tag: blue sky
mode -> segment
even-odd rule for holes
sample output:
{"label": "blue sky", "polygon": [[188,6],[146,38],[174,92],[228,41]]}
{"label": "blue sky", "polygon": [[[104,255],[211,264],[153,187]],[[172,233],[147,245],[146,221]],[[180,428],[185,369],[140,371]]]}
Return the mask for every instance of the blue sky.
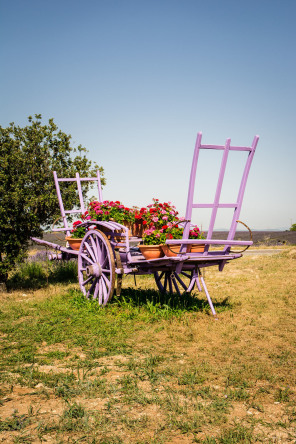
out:
{"label": "blue sky", "polygon": [[[296,206],[294,189],[296,156],[295,118],[296,114],[296,58],[295,54],[296,32],[296,0],[203,0],[92,0],[56,0],[46,1],[0,0],[1,88],[0,125],[5,126],[13,121],[20,125],[27,125],[27,116],[41,113],[45,121],[52,116],[61,130],[72,135],[73,143],[85,146],[89,151],[89,157],[104,167],[107,183],[103,193],[105,199],[121,200],[127,205],[148,205],[154,196],[163,201],[172,201],[184,215],[191,162],[197,131],[203,131],[203,143],[223,144],[228,136],[236,146],[250,144],[257,133],[260,138],[248,182],[240,219],[254,229],[289,228],[296,220]],[[211,158],[210,166],[200,173],[197,191],[203,202],[209,200],[217,161]],[[225,197],[233,191],[242,162],[235,158],[230,169],[230,179],[225,187]],[[194,221],[206,228],[207,215],[195,214]],[[227,218],[222,214],[217,222],[217,228],[225,227]]]}

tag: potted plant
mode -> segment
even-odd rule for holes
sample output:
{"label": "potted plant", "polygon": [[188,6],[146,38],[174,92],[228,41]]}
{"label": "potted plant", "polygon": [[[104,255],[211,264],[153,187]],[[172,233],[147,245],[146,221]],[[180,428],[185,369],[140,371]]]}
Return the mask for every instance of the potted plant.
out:
{"label": "potted plant", "polygon": [[71,231],[71,236],[66,236],[66,240],[69,244],[72,249],[75,250],[79,250],[81,242],[86,233],[88,229],[86,226],[81,225],[83,222],[79,220],[73,223],[73,227]]}
{"label": "potted plant", "polygon": [[165,235],[162,229],[156,229],[155,227],[151,227],[144,231],[142,239],[144,243],[139,245],[139,248],[144,257],[148,260],[162,257],[164,254],[162,250],[161,245],[165,240]]}
{"label": "potted plant", "polygon": [[165,202],[163,203],[159,202],[159,199],[154,198],[152,204],[147,205],[147,210],[142,216],[144,221],[146,221],[148,228],[154,227],[160,229],[164,226],[178,221],[179,220],[178,216],[178,212],[174,206],[169,202]]}
{"label": "potted plant", "polygon": [[[195,226],[189,230],[189,239],[205,239],[204,233],[200,231],[200,229],[196,226]],[[188,244],[188,248],[187,251],[192,253],[199,252],[203,252],[205,247],[205,244]]]}
{"label": "potted plant", "polygon": [[119,201],[112,201],[106,200],[102,202],[94,201],[89,203],[88,208],[88,212],[90,216],[91,220],[102,221],[114,221],[121,224],[127,226],[130,231],[135,220],[134,211],[133,209],[126,207]]}
{"label": "potted plant", "polygon": [[184,229],[178,225],[169,223],[168,225],[163,226],[164,236],[165,234],[165,239],[162,246],[161,246],[164,253],[167,257],[171,257],[175,256],[179,253],[181,245],[181,243],[179,244],[170,245],[165,243],[167,238],[168,239],[182,239]]}
{"label": "potted plant", "polygon": [[147,228],[147,222],[145,219],[145,215],[147,212],[147,208],[143,207],[139,209],[138,207],[133,207],[135,220],[133,226],[133,232],[134,236],[141,237],[143,236],[143,233],[146,226]]}

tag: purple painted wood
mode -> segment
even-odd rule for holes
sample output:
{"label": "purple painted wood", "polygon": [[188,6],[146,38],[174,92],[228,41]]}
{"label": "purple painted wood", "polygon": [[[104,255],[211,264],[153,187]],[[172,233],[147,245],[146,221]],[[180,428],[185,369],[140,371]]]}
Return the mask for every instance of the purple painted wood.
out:
{"label": "purple painted wood", "polygon": [[[207,288],[201,269],[211,266],[218,265],[220,271],[222,271],[226,262],[241,257],[241,253],[230,253],[230,247],[240,245],[251,246],[253,241],[239,241],[234,239],[236,229],[249,172],[259,137],[255,136],[252,146],[231,146],[231,140],[227,139],[225,145],[201,145],[202,133],[198,133],[196,141],[191,170],[184,226],[184,233],[180,253],[174,257],[165,257],[148,261],[141,256],[132,254],[127,227],[112,221],[86,221],[82,224],[94,228],[95,224],[100,231],[89,231],[84,238],[79,251],[77,251],[35,238],[31,240],[62,252],[78,257],[79,269],[79,281],[88,296],[98,297],[99,303],[104,305],[111,296],[114,288],[114,275],[134,273],[139,274],[154,274],[158,288],[162,291],[175,291],[180,295],[182,290],[189,292],[196,286],[200,292],[203,287],[212,313],[216,318],[216,313]],[[70,228],[67,221],[67,214],[84,213],[85,209],[81,184],[82,181],[97,181],[99,201],[103,201],[100,174],[98,170],[96,178],[83,178],[77,173],[75,178],[58,178],[54,171],[54,177],[61,214],[64,224],[64,228],[58,228],[53,231],[65,231],[70,235]],[[213,202],[207,203],[194,202],[194,193],[199,155],[201,149],[223,150],[222,158],[215,195]],[[248,151],[248,156],[243,173],[236,201],[232,202],[220,202],[222,187],[230,151]],[[193,209],[208,208],[212,209],[207,237],[207,239],[189,240],[189,234]],[[212,239],[218,208],[227,208],[233,211],[233,216],[227,239]],[[59,182],[75,182],[76,180],[80,205],[80,209],[74,210],[65,210],[61,194]],[[187,244],[206,244],[204,253],[186,253]],[[223,251],[209,251],[210,245],[224,245]],[[119,229],[123,232],[123,242],[117,240]],[[180,240],[167,240],[167,244],[180,244]],[[108,259],[109,266],[103,268],[99,263],[103,264]],[[57,259],[63,256],[55,252],[52,256]],[[115,247],[121,247],[120,252],[115,252]],[[86,291],[86,287],[90,282],[90,288]]]}
{"label": "purple painted wood", "polygon": [[[197,136],[191,171],[185,217],[186,221],[191,221],[192,217],[192,210],[198,208],[212,208],[209,226],[207,234],[207,239],[203,240],[188,240],[190,228],[190,224],[187,223],[184,230],[183,241],[181,252],[185,250],[185,244],[206,244],[204,255],[208,254],[209,245],[225,245],[224,252],[229,252],[231,245],[242,245],[247,246],[252,245],[252,241],[233,241],[240,213],[248,176],[259,138],[259,136],[255,136],[251,146],[231,146],[231,139],[227,139],[225,145],[202,145],[201,141],[203,133],[199,132]],[[203,203],[193,202],[199,154],[201,149],[220,150],[224,151],[222,158],[215,196],[213,202],[209,203]],[[226,169],[229,151],[245,151],[249,152],[243,173],[236,201],[234,202],[220,202],[221,192]],[[227,240],[214,240],[212,239],[218,208],[232,208],[234,211],[230,228],[228,233]],[[178,242],[172,240],[167,240],[167,244],[173,244]]]}
{"label": "purple painted wood", "polygon": [[70,236],[70,230],[67,219],[65,211],[61,194],[60,189],[59,183],[60,179],[59,180],[56,171],[53,172],[53,173],[55,184],[58,200],[60,208],[61,214],[63,220],[64,226],[64,231],[66,231],[66,235],[69,236]]}
{"label": "purple painted wood", "polygon": [[[70,236],[70,227],[69,227],[66,215],[69,214],[77,214],[84,213],[86,210],[84,202],[81,184],[82,181],[92,181],[97,182],[98,189],[99,201],[103,201],[101,184],[100,173],[98,169],[96,177],[88,178],[81,178],[78,172],[75,178],[58,178],[56,171],[53,172],[55,184],[60,210],[64,225],[64,228],[55,228],[52,230],[56,232],[59,231],[65,231],[67,236]],[[61,193],[59,182],[76,182],[77,184],[78,193],[80,205],[80,208],[76,210],[65,210]]]}

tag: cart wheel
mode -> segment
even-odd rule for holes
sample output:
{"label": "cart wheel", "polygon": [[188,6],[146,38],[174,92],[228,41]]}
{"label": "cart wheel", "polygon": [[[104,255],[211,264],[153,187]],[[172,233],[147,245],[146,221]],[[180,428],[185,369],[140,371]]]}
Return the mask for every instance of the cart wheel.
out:
{"label": "cart wheel", "polygon": [[78,261],[78,277],[81,290],[85,296],[98,300],[99,304],[105,306],[112,296],[114,291],[115,281],[115,267],[113,251],[111,246],[105,234],[97,230],[91,230],[84,236],[79,250]]}
{"label": "cart wheel", "polygon": [[[192,271],[182,271],[179,275],[173,271],[163,271],[161,272],[154,272],[154,277],[158,288],[161,293],[172,293],[176,292],[180,295],[188,290],[192,279],[193,273]],[[187,292],[189,293],[192,291],[190,290]]]}

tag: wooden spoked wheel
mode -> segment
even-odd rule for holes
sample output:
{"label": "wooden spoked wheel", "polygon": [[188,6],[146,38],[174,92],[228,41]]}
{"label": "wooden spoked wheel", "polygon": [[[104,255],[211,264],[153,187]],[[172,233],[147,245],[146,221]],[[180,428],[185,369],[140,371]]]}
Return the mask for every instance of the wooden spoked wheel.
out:
{"label": "wooden spoked wheel", "polygon": [[158,288],[161,293],[177,293],[180,295],[185,292],[187,292],[191,282],[193,273],[192,271],[183,271],[178,274],[173,271],[163,271],[159,272],[154,272],[154,276],[156,284]]}
{"label": "wooden spoked wheel", "polygon": [[97,299],[99,304],[105,306],[112,296],[114,291],[115,281],[115,264],[113,250],[105,234],[97,230],[90,230],[84,237],[81,243],[78,256],[78,277],[81,290],[86,297],[89,298]]}

